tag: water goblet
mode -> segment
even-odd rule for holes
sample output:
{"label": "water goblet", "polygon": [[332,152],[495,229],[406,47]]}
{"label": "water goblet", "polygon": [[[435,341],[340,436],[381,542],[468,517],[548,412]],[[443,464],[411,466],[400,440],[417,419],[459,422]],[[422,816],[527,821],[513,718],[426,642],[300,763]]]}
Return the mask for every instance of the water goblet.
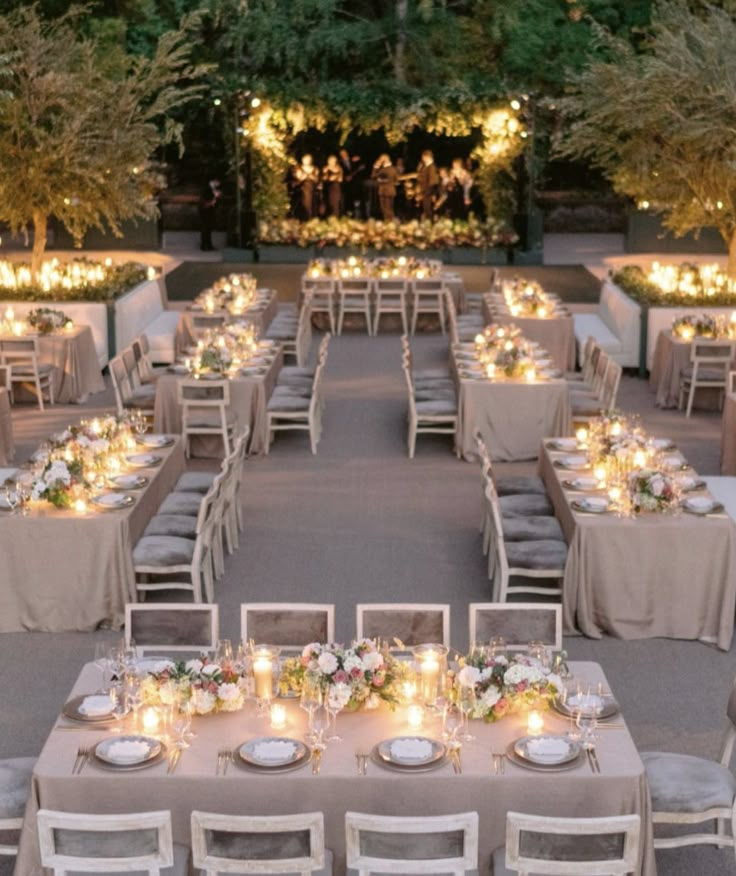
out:
{"label": "water goblet", "polygon": [[534,640],[529,642],[528,647],[528,654],[530,658],[537,661],[542,669],[543,670],[548,672],[550,667],[550,656],[547,648],[543,641],[539,640]]}
{"label": "water goblet", "polygon": [[490,644],[490,656],[493,657],[503,656],[507,649],[507,644],[505,638],[501,636],[492,637]]}
{"label": "water goblet", "polygon": [[463,685],[460,689],[458,699],[458,705],[462,714],[463,722],[463,727],[462,731],[458,737],[460,741],[467,742],[473,741],[475,737],[469,733],[469,719],[475,708],[477,701],[475,689],[473,686]]}
{"label": "water goblet", "polygon": [[171,723],[171,728],[175,738],[174,745],[180,749],[186,749],[190,747],[190,742],[189,742],[193,711],[191,701],[182,698],[174,705]]}
{"label": "water goblet", "polygon": [[321,706],[322,702],[322,693],[318,674],[313,672],[306,672],[303,678],[300,697],[300,707],[307,712],[308,718],[308,732],[305,736],[308,742],[313,742],[315,738],[313,722],[314,714],[315,710]]}
{"label": "water goblet", "polygon": [[339,683],[332,685],[328,688],[325,703],[330,716],[332,729],[326,741],[331,742],[333,741],[338,742],[343,740],[336,732],[336,721],[338,713],[347,705],[351,695],[350,685]]}
{"label": "water goblet", "polygon": [[594,744],[595,736],[594,732],[597,726],[599,709],[586,707],[575,710],[575,724],[580,732],[579,738],[584,748],[589,748]]}
{"label": "water goblet", "polygon": [[94,648],[94,665],[100,670],[101,676],[101,686],[100,691],[104,690],[106,674],[110,669],[109,652],[109,648],[106,642],[96,641]]}
{"label": "water goblet", "polygon": [[457,731],[463,726],[464,716],[462,711],[457,703],[448,703],[444,716],[444,726],[442,738],[448,741],[452,744],[457,744]]}
{"label": "water goblet", "polygon": [[311,716],[311,724],[313,732],[312,748],[323,751],[326,747],[326,741],[324,735],[329,728],[330,720],[330,716],[326,705],[319,705],[313,712]]}
{"label": "water goblet", "polygon": [[112,706],[112,715],[115,721],[115,726],[110,730],[114,734],[120,734],[122,731],[122,722],[129,712],[129,707],[126,684],[121,680],[111,685],[109,693]]}
{"label": "water goblet", "polygon": [[221,666],[233,663],[233,651],[231,641],[228,639],[220,639],[218,641],[215,653],[215,662]]}

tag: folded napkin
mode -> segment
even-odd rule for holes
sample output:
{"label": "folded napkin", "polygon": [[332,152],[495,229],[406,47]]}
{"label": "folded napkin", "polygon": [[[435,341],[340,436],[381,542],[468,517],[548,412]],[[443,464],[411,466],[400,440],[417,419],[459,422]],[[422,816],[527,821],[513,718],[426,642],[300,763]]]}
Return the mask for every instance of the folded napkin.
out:
{"label": "folded napkin", "polygon": [[428,740],[420,738],[411,738],[407,737],[393,741],[390,747],[390,751],[393,758],[398,761],[419,761],[426,760],[431,757],[433,750],[432,743]]}
{"label": "folded napkin", "polygon": [[112,761],[123,763],[129,762],[131,763],[140,761],[149,756],[151,750],[148,742],[142,741],[127,740],[112,742],[107,748],[106,755]]}
{"label": "folded napkin", "polygon": [[252,750],[253,757],[257,760],[264,763],[282,763],[292,759],[296,751],[296,747],[293,742],[283,741],[270,741],[268,742],[261,742],[255,745]]}
{"label": "folded napkin", "polygon": [[554,444],[559,448],[563,450],[572,451],[577,449],[577,440],[574,438],[556,438]]}
{"label": "folded napkin", "polygon": [[693,510],[703,512],[709,511],[714,505],[714,501],[710,497],[702,496],[697,496],[695,497],[691,497],[686,500],[686,505]]}
{"label": "folded napkin", "polygon": [[601,497],[586,497],[580,501],[580,505],[594,511],[602,511],[607,509],[609,504],[608,499]]}
{"label": "folded napkin", "polygon": [[567,456],[562,459],[563,464],[570,468],[583,468],[587,466],[588,460],[586,456],[578,455]]}
{"label": "folded napkin", "polygon": [[84,698],[78,709],[81,714],[90,717],[99,717],[111,714],[113,706],[111,699],[108,695],[92,695]]}
{"label": "folded napkin", "polygon": [[590,489],[594,489],[598,486],[598,482],[596,478],[592,477],[579,477],[574,480],[574,486],[578,488],[583,490]]}
{"label": "folded napkin", "polygon": [[535,739],[529,739],[526,744],[527,755],[531,758],[540,761],[552,763],[557,762],[566,757],[570,751],[570,745],[568,741],[562,738],[556,737],[542,737]]}

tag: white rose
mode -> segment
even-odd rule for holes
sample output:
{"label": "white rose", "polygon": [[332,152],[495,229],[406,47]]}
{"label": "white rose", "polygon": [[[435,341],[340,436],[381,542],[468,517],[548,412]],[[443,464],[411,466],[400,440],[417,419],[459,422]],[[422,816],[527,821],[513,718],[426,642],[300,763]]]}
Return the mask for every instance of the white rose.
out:
{"label": "white rose", "polygon": [[336,671],[338,667],[338,662],[336,657],[330,652],[326,652],[321,654],[317,661],[319,669],[326,675],[330,675]]}
{"label": "white rose", "polygon": [[493,672],[493,667],[487,666],[480,672],[480,681],[483,682],[488,680],[492,676]]}
{"label": "white rose", "polygon": [[194,659],[186,662],[185,668],[188,673],[192,673],[196,674],[200,673],[203,667],[202,661],[198,659]]}
{"label": "white rose", "polygon": [[354,653],[349,653],[345,658],[343,662],[343,667],[345,671],[349,673],[354,669],[358,669],[362,671],[364,667],[364,661]]}
{"label": "white rose", "polygon": [[377,652],[368,652],[363,656],[362,661],[363,669],[366,671],[373,671],[379,668],[383,665],[383,658],[381,654]]}
{"label": "white rose", "polygon": [[152,670],[154,674],[159,674],[167,670],[173,669],[175,665],[173,661],[167,659],[163,659],[155,663]]}
{"label": "white rose", "polygon": [[195,688],[192,692],[192,700],[194,707],[196,713],[202,715],[208,714],[214,710],[216,705],[216,698],[214,694],[199,688]]}
{"label": "white rose", "polygon": [[485,711],[490,710],[498,701],[501,697],[500,691],[495,686],[491,686],[482,694],[481,701]]}
{"label": "white rose", "polygon": [[201,674],[207,677],[211,677],[222,671],[221,668],[218,664],[212,664],[208,664],[203,666],[201,670]]}
{"label": "white rose", "polygon": [[218,690],[218,697],[220,701],[220,709],[225,712],[231,712],[240,710],[244,704],[242,689],[236,684],[226,683],[221,685]]}
{"label": "white rose", "polygon": [[90,440],[84,435],[78,435],[77,441],[80,447],[85,448],[89,447],[91,444]]}
{"label": "white rose", "polygon": [[465,666],[460,671],[457,676],[459,684],[464,687],[474,687],[480,680],[481,675],[480,670],[473,666]]}
{"label": "white rose", "polygon": [[537,667],[520,664],[514,664],[504,673],[504,685],[516,685],[525,682],[532,684],[540,682],[544,679],[544,675]]}
{"label": "white rose", "polygon": [[322,647],[318,642],[313,642],[304,647],[302,653],[302,657],[306,658],[310,658],[314,652],[318,653],[322,651]]}
{"label": "white rose", "polygon": [[92,451],[97,454],[106,452],[109,447],[109,442],[104,439],[96,439],[90,446]]}

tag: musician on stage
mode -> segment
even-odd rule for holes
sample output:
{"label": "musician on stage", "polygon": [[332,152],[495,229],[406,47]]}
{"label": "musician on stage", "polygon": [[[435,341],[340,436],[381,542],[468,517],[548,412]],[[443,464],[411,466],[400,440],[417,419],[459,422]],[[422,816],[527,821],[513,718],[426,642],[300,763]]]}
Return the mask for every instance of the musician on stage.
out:
{"label": "musician on stage", "polygon": [[329,155],[326,164],[322,171],[323,190],[327,215],[339,217],[342,213],[343,201],[343,181],[344,177],[343,168],[339,165],[336,155]]}
{"label": "musician on stage", "polygon": [[471,201],[471,189],[473,185],[473,179],[461,158],[455,158],[449,173],[448,209],[450,216],[454,219],[467,219]]}
{"label": "musician on stage", "polygon": [[319,169],[313,164],[313,160],[311,154],[305,154],[302,158],[301,164],[296,168],[295,177],[297,183],[300,189],[301,197],[301,207],[302,219],[307,221],[313,218],[315,214],[315,198],[317,186],[320,180],[320,176]]}
{"label": "musician on stage", "polygon": [[343,148],[339,151],[338,160],[343,172],[344,212],[360,218],[361,206],[363,200],[362,183],[360,176],[365,167],[359,155],[351,155],[347,149]]}
{"label": "musician on stage", "polygon": [[422,154],[420,163],[417,169],[417,182],[422,209],[422,219],[433,219],[435,201],[438,197],[440,180],[439,174],[434,162],[433,153],[429,150],[425,150]]}
{"label": "musician on stage", "polygon": [[378,197],[382,217],[384,221],[391,221],[395,218],[394,207],[394,202],[397,192],[397,184],[399,180],[399,174],[388,154],[381,154],[373,166],[372,177],[377,182]]}

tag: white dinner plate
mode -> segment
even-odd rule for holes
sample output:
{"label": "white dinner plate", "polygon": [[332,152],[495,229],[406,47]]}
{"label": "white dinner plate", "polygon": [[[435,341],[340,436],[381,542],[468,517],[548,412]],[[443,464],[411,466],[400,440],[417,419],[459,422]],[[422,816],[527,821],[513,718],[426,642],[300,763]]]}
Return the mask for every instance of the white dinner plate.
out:
{"label": "white dinner plate", "polygon": [[136,474],[123,474],[109,478],[110,482],[116,489],[125,490],[134,490],[141,489],[147,485],[149,479],[144,476]]}
{"label": "white dinner plate", "polygon": [[440,741],[426,737],[416,736],[401,736],[384,740],[378,744],[377,749],[378,756],[384,761],[402,767],[418,767],[427,766],[444,758],[446,754],[446,746]]}
{"label": "white dinner plate", "polygon": [[136,500],[127,493],[115,492],[113,493],[106,493],[96,496],[91,499],[92,504],[105,510],[120,510],[132,506]]}
{"label": "white dinner plate", "polygon": [[558,766],[573,761],[579,756],[581,749],[580,743],[570,739],[566,736],[550,734],[544,734],[537,736],[523,736],[514,743],[514,751],[517,756],[536,765],[547,766]]}
{"label": "white dinner plate", "polygon": [[238,751],[240,757],[245,763],[263,768],[282,768],[300,762],[309,756],[309,748],[300,740],[283,737],[270,736],[252,739],[241,745]]}
{"label": "white dinner plate", "polygon": [[139,735],[122,735],[104,739],[95,746],[95,754],[97,758],[113,766],[136,766],[150,761],[160,753],[162,746],[160,741],[151,737]]}
{"label": "white dinner plate", "polygon": [[609,509],[610,504],[608,499],[604,497],[592,496],[587,496],[576,500],[572,503],[574,507],[587,513],[600,514],[606,513]]}
{"label": "white dinner plate", "polygon": [[136,439],[138,444],[150,448],[154,448],[158,449],[166,447],[172,446],[175,440],[173,436],[162,434],[146,434]]}
{"label": "white dinner plate", "polygon": [[154,467],[160,465],[163,457],[153,454],[141,453],[143,454],[131,454],[126,456],[126,462],[131,466],[135,468],[143,468]]}

